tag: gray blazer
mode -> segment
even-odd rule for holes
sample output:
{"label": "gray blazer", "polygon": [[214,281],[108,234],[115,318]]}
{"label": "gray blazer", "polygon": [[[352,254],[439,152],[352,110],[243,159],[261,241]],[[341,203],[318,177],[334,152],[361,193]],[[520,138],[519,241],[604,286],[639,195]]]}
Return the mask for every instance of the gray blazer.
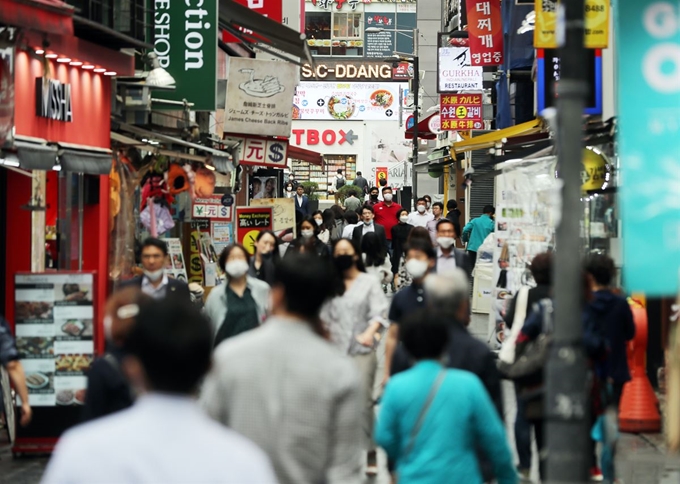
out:
{"label": "gray blazer", "polygon": [[200,400],[209,415],[252,441],[268,454],[280,484],[351,484],[361,482],[362,422],[362,393],[359,373],[355,363],[313,332],[309,325],[301,321],[272,317],[261,327],[226,340],[215,351],[212,368],[204,383]]}
{"label": "gray blazer", "polygon": [[[226,285],[221,285],[215,287],[210,293],[207,299],[203,310],[205,315],[208,317],[213,325],[215,335],[224,321],[228,310],[226,302]],[[250,290],[257,307],[258,318],[261,324],[266,317],[270,287],[268,284],[254,277],[247,276],[247,286]]]}

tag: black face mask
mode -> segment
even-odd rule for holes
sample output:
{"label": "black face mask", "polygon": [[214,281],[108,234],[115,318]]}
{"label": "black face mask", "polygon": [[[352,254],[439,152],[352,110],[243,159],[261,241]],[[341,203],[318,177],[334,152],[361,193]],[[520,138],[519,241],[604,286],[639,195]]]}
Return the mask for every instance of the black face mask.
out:
{"label": "black face mask", "polygon": [[334,257],[334,262],[336,267],[338,271],[343,272],[350,268],[354,265],[354,255],[342,255]]}
{"label": "black face mask", "polygon": [[370,197],[371,199],[376,200],[378,199],[378,194],[371,194]]}

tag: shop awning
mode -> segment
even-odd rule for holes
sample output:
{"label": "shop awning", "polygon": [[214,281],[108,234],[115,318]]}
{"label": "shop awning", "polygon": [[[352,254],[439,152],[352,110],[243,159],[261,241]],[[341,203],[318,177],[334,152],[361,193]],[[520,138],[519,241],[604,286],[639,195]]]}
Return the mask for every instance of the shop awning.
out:
{"label": "shop awning", "polygon": [[111,172],[112,162],[112,150],[65,143],[59,143],[59,160],[62,170],[75,173],[82,173],[92,175],[107,175]]}
{"label": "shop awning", "polygon": [[442,167],[451,163],[455,161],[452,157],[451,159],[450,151],[448,147],[438,148],[434,149],[427,155],[429,167]]}
{"label": "shop awning", "polygon": [[[232,0],[219,0],[219,22],[221,27],[247,44],[256,45],[266,51],[291,62],[300,63],[294,59],[298,59],[304,63],[314,64],[306,40],[306,35],[261,15]],[[276,51],[281,51],[289,56],[281,55]]]}
{"label": "shop awning", "polygon": [[[440,115],[438,111],[432,114],[419,121],[418,126],[418,138],[420,139],[433,140],[437,138],[437,133],[433,133],[429,128],[429,123],[432,117]],[[405,129],[405,139],[413,139],[413,128]]]}
{"label": "shop awning", "polygon": [[323,166],[324,162],[323,157],[320,153],[298,147],[289,144],[288,149],[287,156],[291,159],[304,161],[314,165]]}
{"label": "shop awning", "polygon": [[62,35],[74,35],[73,18],[74,8],[66,3],[59,0],[0,0],[0,24],[23,28],[46,33]]}
{"label": "shop awning", "polygon": [[20,167],[27,170],[39,170],[48,171],[52,169],[56,162],[58,152],[58,148],[52,145],[48,145],[46,140],[34,138],[23,138],[22,140],[16,139],[14,145],[19,159]]}
{"label": "shop awning", "polygon": [[539,132],[543,129],[543,122],[537,118],[535,120],[492,132],[473,137],[469,139],[454,143],[451,147],[451,154],[454,158],[458,155],[470,151],[492,148],[498,143],[513,137],[518,136],[527,135]]}

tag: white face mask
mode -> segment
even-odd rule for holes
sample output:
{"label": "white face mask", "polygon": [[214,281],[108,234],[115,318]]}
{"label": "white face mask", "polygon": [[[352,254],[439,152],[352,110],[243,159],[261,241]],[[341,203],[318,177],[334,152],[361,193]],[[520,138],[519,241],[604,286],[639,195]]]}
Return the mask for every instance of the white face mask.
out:
{"label": "white face mask", "polygon": [[440,247],[444,249],[448,249],[455,243],[455,239],[452,237],[437,237],[436,239],[437,243]]}
{"label": "white face mask", "polygon": [[367,220],[369,221],[364,220],[364,223],[366,226],[370,226],[373,222],[373,220]]}
{"label": "white face mask", "polygon": [[413,278],[417,279],[423,277],[426,273],[428,269],[428,262],[416,259],[411,259],[405,262],[405,268]]}
{"label": "white face mask", "polygon": [[164,269],[162,268],[155,271],[152,271],[144,270],[144,276],[152,282],[156,282],[160,280],[163,277],[164,273]]}
{"label": "white face mask", "polygon": [[400,221],[403,223],[407,223],[409,217],[406,215],[404,215],[400,217]]}
{"label": "white face mask", "polygon": [[426,207],[423,205],[418,205],[417,207],[417,211],[422,214],[423,213],[426,211]]}
{"label": "white face mask", "polygon": [[233,260],[235,261],[230,261],[226,263],[225,268],[226,273],[230,276],[234,278],[239,278],[246,274],[249,268],[248,263],[244,260]]}
{"label": "white face mask", "polygon": [[383,195],[384,200],[387,202],[391,202],[393,198],[393,194],[387,193]]}
{"label": "white face mask", "polygon": [[291,188],[290,186],[285,189],[289,192],[293,191],[292,190],[292,186]]}
{"label": "white face mask", "polygon": [[323,220],[319,219],[315,219],[315,224],[316,222],[317,226],[321,226],[323,222]]}
{"label": "white face mask", "polygon": [[314,234],[314,230],[301,230],[301,236],[305,239],[310,239]]}

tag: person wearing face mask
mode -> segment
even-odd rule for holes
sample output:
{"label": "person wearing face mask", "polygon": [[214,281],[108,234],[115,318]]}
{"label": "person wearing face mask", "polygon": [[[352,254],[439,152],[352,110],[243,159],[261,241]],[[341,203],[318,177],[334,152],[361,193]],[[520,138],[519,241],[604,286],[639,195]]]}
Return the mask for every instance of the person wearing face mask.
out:
{"label": "person wearing face mask", "polygon": [[330,259],[329,246],[318,239],[318,234],[320,230],[316,222],[310,215],[303,218],[298,227],[298,237],[290,243],[284,257],[297,253],[308,253],[313,254],[324,259]]}
{"label": "person wearing face mask", "polygon": [[365,205],[369,205],[373,207],[379,203],[380,202],[381,202],[379,194],[380,192],[378,188],[376,187],[372,187],[366,197]]}
{"label": "person wearing face mask", "polygon": [[224,249],[219,258],[219,266],[226,275],[227,284],[215,287],[210,293],[204,308],[204,312],[212,323],[215,336],[214,346],[217,347],[220,343],[229,338],[258,327],[266,317],[270,287],[267,283],[248,275],[250,256],[244,247],[239,244],[234,244]]}
{"label": "person wearing face mask", "polygon": [[375,223],[375,216],[374,209],[367,205],[362,208],[361,218],[364,224],[356,227],[353,232],[352,239],[354,244],[360,247],[363,236],[368,233],[373,232],[377,235],[383,247],[387,247],[386,228],[379,224]]}
{"label": "person wearing face mask", "polygon": [[393,250],[391,229],[398,223],[397,214],[401,211],[402,207],[394,201],[394,197],[392,189],[386,186],[382,188],[382,193],[384,201],[379,203],[374,206],[375,218],[376,223],[385,227],[387,242],[387,250],[391,255]]}
{"label": "person wearing face mask", "polygon": [[414,227],[408,223],[409,213],[407,209],[401,209],[398,214],[398,223],[391,229],[392,238],[393,252],[391,260],[392,264],[392,272],[394,276],[394,287],[398,290],[409,284],[411,280],[404,267],[405,261],[405,257],[404,248],[406,247],[408,238],[411,232]]}
{"label": "person wearing face mask", "polygon": [[317,210],[311,215],[315,223],[318,228],[317,237],[319,240],[325,244],[330,244],[330,232],[328,228],[324,222],[323,215],[323,211]]}
{"label": "person wearing face mask", "polygon": [[142,243],[141,254],[141,261],[143,269],[143,275],[131,279],[123,282],[119,286],[120,289],[127,287],[137,287],[144,293],[154,299],[163,299],[167,297],[180,297],[190,304],[191,298],[190,291],[187,284],[182,281],[168,277],[164,269],[168,255],[168,248],[166,243],[161,239],[149,237]]}
{"label": "person wearing face mask", "polygon": [[285,190],[284,194],[285,198],[291,198],[295,197],[295,190],[294,185],[290,182],[288,182],[285,186]]}
{"label": "person wearing face mask", "polygon": [[429,214],[433,214],[433,209],[432,200],[431,196],[427,195],[425,195],[421,198],[424,198],[426,202],[426,212]]}
{"label": "person wearing face mask", "polygon": [[374,477],[377,473],[376,447],[372,437],[374,417],[373,400],[373,390],[377,365],[376,348],[382,331],[389,326],[387,317],[388,303],[378,280],[373,276],[365,272],[364,266],[358,246],[345,238],[333,243],[333,260],[336,271],[335,276],[335,296],[323,305],[320,315],[321,319],[328,327],[331,343],[354,360],[361,373],[364,392],[364,399],[362,407],[365,442],[367,453],[366,474]]}
{"label": "person wearing face mask", "polygon": [[134,401],[134,396],[130,384],[121,369],[124,356],[123,348],[134,324],[141,305],[150,303],[152,299],[135,287],[127,287],[113,293],[105,304],[103,325],[107,347],[106,353],[91,364],[87,374],[87,390],[81,416],[81,421],[85,422],[100,418],[130,407]]}
{"label": "person wearing face mask", "polygon": [[472,267],[471,262],[467,254],[463,250],[455,248],[455,241],[457,236],[453,222],[449,219],[443,217],[436,225],[437,261],[436,270],[437,274],[443,274],[451,271],[457,268],[464,270],[468,278],[471,279]]}
{"label": "person wearing face mask", "polygon": [[271,286],[274,279],[275,264],[279,258],[279,244],[276,236],[270,229],[259,232],[254,246],[255,250],[253,257],[251,257],[249,265],[248,275],[265,282]]}
{"label": "person wearing face mask", "polygon": [[427,228],[427,224],[434,219],[432,214],[427,213],[427,202],[425,198],[419,198],[416,203],[416,211],[412,212],[409,216],[409,223],[415,227],[420,227]]}
{"label": "person wearing face mask", "polygon": [[443,211],[444,207],[443,203],[439,202],[435,202],[432,206],[432,210],[433,220],[429,221],[426,227],[431,236],[432,241],[436,246],[436,228],[439,221],[443,216]]}

